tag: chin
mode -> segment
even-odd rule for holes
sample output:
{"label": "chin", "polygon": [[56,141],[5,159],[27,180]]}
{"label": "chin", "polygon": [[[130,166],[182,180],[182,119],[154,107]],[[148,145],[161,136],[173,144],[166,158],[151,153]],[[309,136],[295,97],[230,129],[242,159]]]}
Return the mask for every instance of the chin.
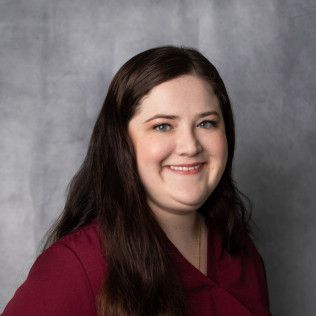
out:
{"label": "chin", "polygon": [[187,197],[183,197],[177,196],[179,197],[174,197],[174,201],[175,200],[177,204],[180,204],[182,208],[188,208],[189,211],[192,208],[196,210],[198,208],[204,203],[207,197],[205,199],[204,195],[203,197],[200,196],[195,198],[186,196]]}

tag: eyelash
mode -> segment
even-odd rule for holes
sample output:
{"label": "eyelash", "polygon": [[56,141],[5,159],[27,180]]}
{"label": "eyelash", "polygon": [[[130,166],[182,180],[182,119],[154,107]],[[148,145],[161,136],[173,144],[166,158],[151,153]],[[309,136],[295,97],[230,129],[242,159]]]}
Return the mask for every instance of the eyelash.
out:
{"label": "eyelash", "polygon": [[[157,127],[161,126],[165,126],[169,125],[170,127],[170,124],[164,123],[160,123],[162,124],[158,124],[154,126],[153,125],[153,129],[159,131],[164,131],[166,130],[157,129]],[[206,123],[210,123],[214,126],[211,127],[215,127],[217,126],[217,122],[215,121],[214,121],[207,120],[202,122],[199,124]]]}

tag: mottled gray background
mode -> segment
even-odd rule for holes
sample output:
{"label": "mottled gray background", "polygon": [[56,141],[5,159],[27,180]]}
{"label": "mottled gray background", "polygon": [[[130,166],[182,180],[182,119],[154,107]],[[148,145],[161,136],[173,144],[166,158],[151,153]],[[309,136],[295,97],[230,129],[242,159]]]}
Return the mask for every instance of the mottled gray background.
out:
{"label": "mottled gray background", "polygon": [[251,198],[254,204],[254,218],[257,224],[257,245],[265,261],[270,291],[271,309],[274,315],[295,316],[316,315],[316,243],[315,184],[315,73],[315,2],[307,0],[279,1],[275,0],[167,1],[35,0],[0,0],[0,215],[0,311],[26,276],[36,256],[40,240],[63,206],[66,186],[81,163],[84,156],[96,117],[105,96],[109,82],[122,63],[140,51],[159,45],[176,44],[196,47],[216,65],[226,84],[233,103],[237,130],[237,147],[234,173],[241,190]]}

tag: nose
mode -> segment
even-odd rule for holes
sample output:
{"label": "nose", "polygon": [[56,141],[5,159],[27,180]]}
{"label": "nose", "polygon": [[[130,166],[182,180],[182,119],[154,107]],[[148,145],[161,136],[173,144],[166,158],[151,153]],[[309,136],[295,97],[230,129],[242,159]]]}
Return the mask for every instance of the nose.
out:
{"label": "nose", "polygon": [[203,148],[198,137],[195,133],[195,131],[190,128],[186,128],[186,129],[179,130],[179,132],[177,136],[177,142],[176,151],[178,155],[185,156],[194,156],[199,153],[203,150]]}

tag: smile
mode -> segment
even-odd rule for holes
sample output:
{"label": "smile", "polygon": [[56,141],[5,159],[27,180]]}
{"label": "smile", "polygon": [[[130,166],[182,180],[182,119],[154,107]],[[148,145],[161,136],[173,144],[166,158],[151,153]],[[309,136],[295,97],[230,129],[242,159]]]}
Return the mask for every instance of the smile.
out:
{"label": "smile", "polygon": [[187,175],[191,175],[198,174],[201,170],[205,164],[204,163],[191,167],[186,167],[172,166],[168,166],[168,169],[173,172],[178,174]]}

